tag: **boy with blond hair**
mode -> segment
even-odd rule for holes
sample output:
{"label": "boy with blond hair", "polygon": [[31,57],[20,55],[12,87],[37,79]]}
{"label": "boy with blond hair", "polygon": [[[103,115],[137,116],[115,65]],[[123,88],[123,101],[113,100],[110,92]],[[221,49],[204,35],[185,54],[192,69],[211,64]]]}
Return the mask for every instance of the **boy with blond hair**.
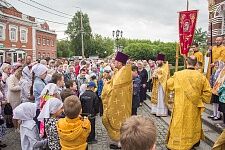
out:
{"label": "boy with blond hair", "polygon": [[80,115],[82,111],[81,107],[81,103],[78,97],[76,96],[70,96],[66,98],[64,102],[64,112],[66,116],[66,117],[59,120],[57,124],[58,135],[59,135],[61,147],[62,147],[62,150],[85,150],[87,147],[87,137],[88,137],[91,130],[91,126],[89,121],[85,116],[84,118],[80,116]]}
{"label": "boy with blond hair", "polygon": [[133,116],[129,118],[123,123],[120,132],[121,130],[121,140],[120,138],[121,145],[123,150],[155,150],[156,136],[156,128],[154,123],[151,119],[147,117],[137,116]]}

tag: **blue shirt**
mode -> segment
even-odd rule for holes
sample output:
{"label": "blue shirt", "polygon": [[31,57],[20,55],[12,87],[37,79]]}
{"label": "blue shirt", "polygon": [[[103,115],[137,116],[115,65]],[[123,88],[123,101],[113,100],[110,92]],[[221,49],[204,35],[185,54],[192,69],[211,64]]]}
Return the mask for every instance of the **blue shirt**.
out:
{"label": "blue shirt", "polygon": [[35,98],[35,102],[37,106],[37,109],[40,109],[40,103],[41,93],[44,88],[46,85],[47,84],[43,81],[45,80],[43,80],[38,77],[36,77],[34,81],[33,88],[33,93]]}

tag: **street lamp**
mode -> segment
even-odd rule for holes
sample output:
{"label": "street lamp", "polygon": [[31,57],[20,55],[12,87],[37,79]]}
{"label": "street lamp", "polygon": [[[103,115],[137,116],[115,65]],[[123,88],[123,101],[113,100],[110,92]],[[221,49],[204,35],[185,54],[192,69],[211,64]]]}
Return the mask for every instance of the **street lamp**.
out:
{"label": "street lamp", "polygon": [[121,46],[118,44],[119,38],[120,40],[123,36],[123,31],[121,30],[115,30],[117,31],[113,31],[113,38],[115,38],[116,44],[116,50],[119,51]]}

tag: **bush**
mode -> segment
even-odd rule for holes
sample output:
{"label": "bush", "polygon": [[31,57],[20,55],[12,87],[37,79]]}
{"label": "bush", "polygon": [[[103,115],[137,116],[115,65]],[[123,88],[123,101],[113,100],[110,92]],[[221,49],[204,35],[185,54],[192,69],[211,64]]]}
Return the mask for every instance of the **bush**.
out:
{"label": "bush", "polygon": [[[151,42],[142,43],[144,42],[138,43],[131,43],[127,45],[124,49],[124,52],[129,55],[132,59],[139,60],[148,60],[150,59],[155,60],[156,57],[158,53],[162,53],[166,55],[166,60],[171,64],[174,66],[176,61],[176,43],[165,43],[158,41],[157,42],[149,43]],[[179,57],[179,65],[183,65],[183,57]]]}

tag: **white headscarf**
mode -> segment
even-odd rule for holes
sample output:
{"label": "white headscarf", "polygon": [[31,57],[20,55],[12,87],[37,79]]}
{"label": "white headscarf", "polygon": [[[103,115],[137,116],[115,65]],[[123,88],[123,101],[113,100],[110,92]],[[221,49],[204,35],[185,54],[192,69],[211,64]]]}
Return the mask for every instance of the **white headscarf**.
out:
{"label": "white headscarf", "polygon": [[5,72],[3,71],[8,67],[10,67],[10,65],[6,63],[3,63],[0,69],[1,72]]}
{"label": "white headscarf", "polygon": [[22,71],[22,75],[24,79],[32,80],[32,76],[31,71],[27,65],[25,68],[24,66],[24,69]]}
{"label": "white headscarf", "polygon": [[81,95],[86,91],[87,87],[87,85],[86,84],[82,84],[80,87],[80,95]]}
{"label": "white headscarf", "polygon": [[54,114],[58,111],[63,107],[63,105],[62,101],[56,98],[50,98],[45,104],[38,117],[39,122],[40,121],[44,121],[42,120],[50,118],[50,115],[53,114]]}
{"label": "white headscarf", "polygon": [[48,69],[45,65],[41,64],[37,64],[32,67],[32,72],[36,73],[35,74],[35,76],[39,77],[48,71]]}
{"label": "white headscarf", "polygon": [[56,84],[52,83],[48,83],[44,88],[41,93],[41,96],[43,96],[47,94],[48,91],[48,95],[52,96],[53,95],[58,93],[58,86]]}
{"label": "white headscarf", "polygon": [[36,115],[36,104],[34,103],[28,102],[24,102],[26,103],[23,103],[16,107],[13,111],[13,118],[16,119],[24,121],[30,120],[34,120],[33,119]]}
{"label": "white headscarf", "polygon": [[104,66],[104,73],[106,71],[107,72],[111,72],[112,70],[110,66],[106,66],[105,68]]}

